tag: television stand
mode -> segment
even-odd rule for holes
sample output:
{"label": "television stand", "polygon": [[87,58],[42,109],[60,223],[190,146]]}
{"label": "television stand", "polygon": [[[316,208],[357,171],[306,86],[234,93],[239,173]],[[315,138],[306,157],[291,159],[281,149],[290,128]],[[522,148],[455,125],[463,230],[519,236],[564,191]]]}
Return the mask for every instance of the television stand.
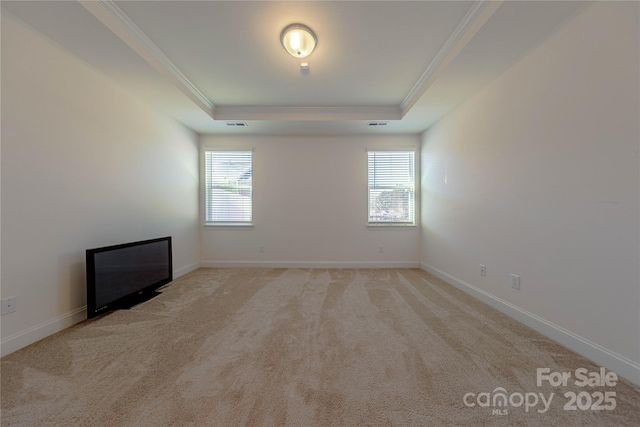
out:
{"label": "television stand", "polygon": [[163,292],[155,291],[149,291],[143,292],[125,298],[120,301],[116,302],[113,306],[114,309],[130,309],[147,301],[161,294]]}

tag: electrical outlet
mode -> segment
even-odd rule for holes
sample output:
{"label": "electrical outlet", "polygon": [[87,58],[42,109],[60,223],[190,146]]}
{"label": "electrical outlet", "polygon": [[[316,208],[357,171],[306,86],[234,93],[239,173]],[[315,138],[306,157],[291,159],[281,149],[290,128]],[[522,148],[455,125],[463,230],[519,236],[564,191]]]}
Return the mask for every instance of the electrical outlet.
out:
{"label": "electrical outlet", "polygon": [[259,251],[260,253],[264,253],[264,245],[260,245],[259,247]]}
{"label": "electrical outlet", "polygon": [[486,276],[486,265],[484,265],[480,264],[480,275],[482,276]]}
{"label": "electrical outlet", "polygon": [[379,245],[378,249],[378,253],[383,253],[383,245]]}
{"label": "electrical outlet", "polygon": [[1,300],[1,312],[0,314],[3,315],[12,313],[16,311],[16,301],[17,297],[13,296]]}
{"label": "electrical outlet", "polygon": [[513,274],[511,274],[511,287],[517,290],[520,290],[520,276]]}

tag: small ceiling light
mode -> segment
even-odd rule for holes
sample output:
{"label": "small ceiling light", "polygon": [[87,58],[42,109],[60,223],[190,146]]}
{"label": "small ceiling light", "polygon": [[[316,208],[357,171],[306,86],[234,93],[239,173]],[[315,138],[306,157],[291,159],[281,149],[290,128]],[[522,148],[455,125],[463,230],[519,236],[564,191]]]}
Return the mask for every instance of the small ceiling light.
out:
{"label": "small ceiling light", "polygon": [[314,32],[310,28],[302,24],[296,23],[289,25],[282,30],[280,37],[282,44],[289,54],[297,58],[304,58],[310,55],[317,45],[317,38]]}

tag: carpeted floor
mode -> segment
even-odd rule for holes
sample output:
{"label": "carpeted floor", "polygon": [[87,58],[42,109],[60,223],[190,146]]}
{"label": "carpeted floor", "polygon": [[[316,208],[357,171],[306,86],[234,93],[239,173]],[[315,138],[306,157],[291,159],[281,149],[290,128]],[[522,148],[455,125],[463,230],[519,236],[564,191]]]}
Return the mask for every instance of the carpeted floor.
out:
{"label": "carpeted floor", "polygon": [[[621,379],[615,386],[576,386],[576,369],[585,368],[588,374],[600,372],[598,366],[481,303],[423,271],[407,269],[199,269],[168,284],[160,296],[130,310],[117,311],[80,324],[1,359],[1,414],[3,426],[246,426],[479,426],[483,425],[608,426],[640,426],[640,389]],[[537,368],[573,373],[566,386],[552,387],[547,380],[537,386]],[[572,405],[571,392],[578,398]]]}

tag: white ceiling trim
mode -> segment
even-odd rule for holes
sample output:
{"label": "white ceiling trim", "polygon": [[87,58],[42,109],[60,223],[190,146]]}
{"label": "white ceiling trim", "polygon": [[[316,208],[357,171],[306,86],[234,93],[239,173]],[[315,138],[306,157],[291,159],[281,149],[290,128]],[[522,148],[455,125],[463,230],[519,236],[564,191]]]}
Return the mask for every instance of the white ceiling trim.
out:
{"label": "white ceiling trim", "polygon": [[178,68],[164,53],[112,0],[77,0],[81,5],[148,63],[168,79],[210,117],[215,120],[398,120],[402,119],[446,68],[457,56],[499,7],[503,0],[480,0],[475,2],[438,52],[427,68],[399,105],[374,107],[281,107],[267,106],[263,107],[214,105]]}
{"label": "white ceiling trim", "polygon": [[424,94],[433,83],[446,68],[459,54],[462,50],[501,5],[503,0],[496,1],[492,0],[481,0],[475,2],[443,45],[425,71],[400,104],[399,108],[404,116]]}
{"label": "white ceiling trim", "polygon": [[272,107],[218,106],[215,111],[215,120],[281,120],[304,121],[334,120],[338,121],[343,120],[397,120],[401,119],[401,112],[399,108],[395,106],[385,107]]}
{"label": "white ceiling trim", "polygon": [[201,108],[204,112],[213,118],[215,107],[211,101],[186,77],[153,41],[111,0],[77,0],[84,7],[96,18],[117,36],[160,73],[171,80],[175,86],[179,89]]}

